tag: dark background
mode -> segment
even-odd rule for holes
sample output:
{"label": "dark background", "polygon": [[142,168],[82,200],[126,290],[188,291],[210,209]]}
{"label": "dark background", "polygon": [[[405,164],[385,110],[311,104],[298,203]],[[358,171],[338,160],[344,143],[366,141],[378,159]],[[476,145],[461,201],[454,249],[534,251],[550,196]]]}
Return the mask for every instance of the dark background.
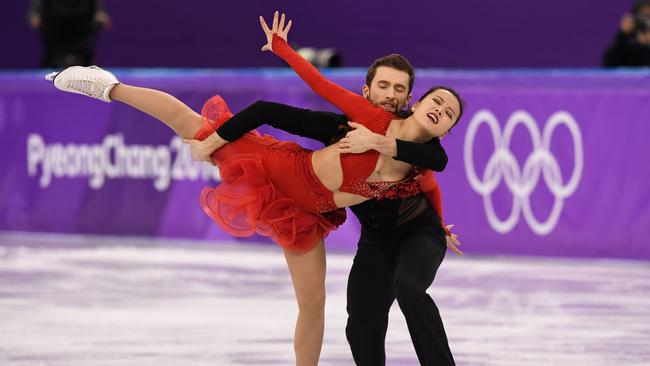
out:
{"label": "dark background", "polygon": [[[299,0],[277,1],[248,0],[234,1],[200,0],[171,1],[151,0],[105,0],[106,7],[113,20],[113,29],[102,33],[97,50],[96,64],[108,67],[245,67],[280,66],[277,58],[259,54],[264,38],[257,17],[262,14],[269,19],[276,8],[287,13],[295,22],[288,40],[301,46],[336,47],[344,57],[344,66],[365,67],[375,58],[393,52],[403,53],[418,67],[467,68],[503,68],[596,67],[600,65],[601,55],[618,28],[621,16],[631,8],[632,0],[552,0],[542,1],[512,0],[404,1],[392,2],[346,1],[336,0],[323,2]],[[0,68],[34,68],[39,65],[41,47],[36,33],[28,27],[25,17],[28,0],[8,0],[3,2],[0,27],[3,49],[0,59]]]}

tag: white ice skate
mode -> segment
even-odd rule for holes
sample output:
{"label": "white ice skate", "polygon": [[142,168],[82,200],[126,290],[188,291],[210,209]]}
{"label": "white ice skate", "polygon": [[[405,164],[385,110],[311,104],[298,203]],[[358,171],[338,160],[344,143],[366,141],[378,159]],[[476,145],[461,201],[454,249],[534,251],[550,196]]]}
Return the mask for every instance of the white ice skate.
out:
{"label": "white ice skate", "polygon": [[63,91],[81,94],[108,102],[111,101],[109,97],[110,92],[114,86],[120,83],[113,74],[96,66],[82,67],[84,66],[72,66],[60,72],[54,72],[45,76],[46,79],[54,82],[55,87]]}

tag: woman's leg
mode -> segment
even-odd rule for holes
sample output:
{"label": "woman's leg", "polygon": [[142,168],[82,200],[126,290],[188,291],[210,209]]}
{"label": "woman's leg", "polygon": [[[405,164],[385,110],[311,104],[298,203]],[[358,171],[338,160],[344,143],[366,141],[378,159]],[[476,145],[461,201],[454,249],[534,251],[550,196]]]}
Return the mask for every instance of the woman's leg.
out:
{"label": "woman's leg", "polygon": [[323,240],[320,239],[318,245],[308,252],[299,254],[293,253],[285,249],[285,256],[292,279],[299,310],[294,337],[294,346],[297,366],[306,366],[317,365],[322,347],[324,327],[325,286],[326,262]]}
{"label": "woman's leg", "polygon": [[113,87],[110,93],[110,99],[122,102],[152,116],[161,121],[181,137],[189,139],[193,138],[202,125],[202,120],[200,115],[176,98],[164,92],[152,89],[132,86],[124,84],[118,84]]}

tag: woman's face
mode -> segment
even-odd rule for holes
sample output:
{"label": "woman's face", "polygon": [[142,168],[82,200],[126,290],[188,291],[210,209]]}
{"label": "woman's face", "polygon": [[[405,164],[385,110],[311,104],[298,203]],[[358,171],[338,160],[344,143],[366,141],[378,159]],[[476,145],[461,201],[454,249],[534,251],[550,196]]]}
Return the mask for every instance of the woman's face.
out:
{"label": "woman's face", "polygon": [[441,137],[447,133],[457,120],[460,112],[460,103],[456,96],[447,90],[443,89],[436,89],[423,98],[422,100],[414,104],[412,108],[414,117],[420,127],[426,131],[434,137]]}

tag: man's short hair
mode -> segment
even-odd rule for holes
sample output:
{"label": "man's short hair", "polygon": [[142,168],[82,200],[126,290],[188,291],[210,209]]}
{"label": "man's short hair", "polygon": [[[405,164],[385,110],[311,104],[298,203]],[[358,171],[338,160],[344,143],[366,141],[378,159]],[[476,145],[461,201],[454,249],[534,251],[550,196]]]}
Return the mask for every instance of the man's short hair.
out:
{"label": "man's short hair", "polygon": [[375,76],[377,68],[383,66],[395,69],[401,71],[406,72],[409,76],[408,93],[411,93],[413,87],[414,81],[414,70],[412,66],[406,58],[401,55],[397,54],[390,54],[392,55],[385,56],[375,60],[368,70],[366,77],[366,85],[370,86]]}

